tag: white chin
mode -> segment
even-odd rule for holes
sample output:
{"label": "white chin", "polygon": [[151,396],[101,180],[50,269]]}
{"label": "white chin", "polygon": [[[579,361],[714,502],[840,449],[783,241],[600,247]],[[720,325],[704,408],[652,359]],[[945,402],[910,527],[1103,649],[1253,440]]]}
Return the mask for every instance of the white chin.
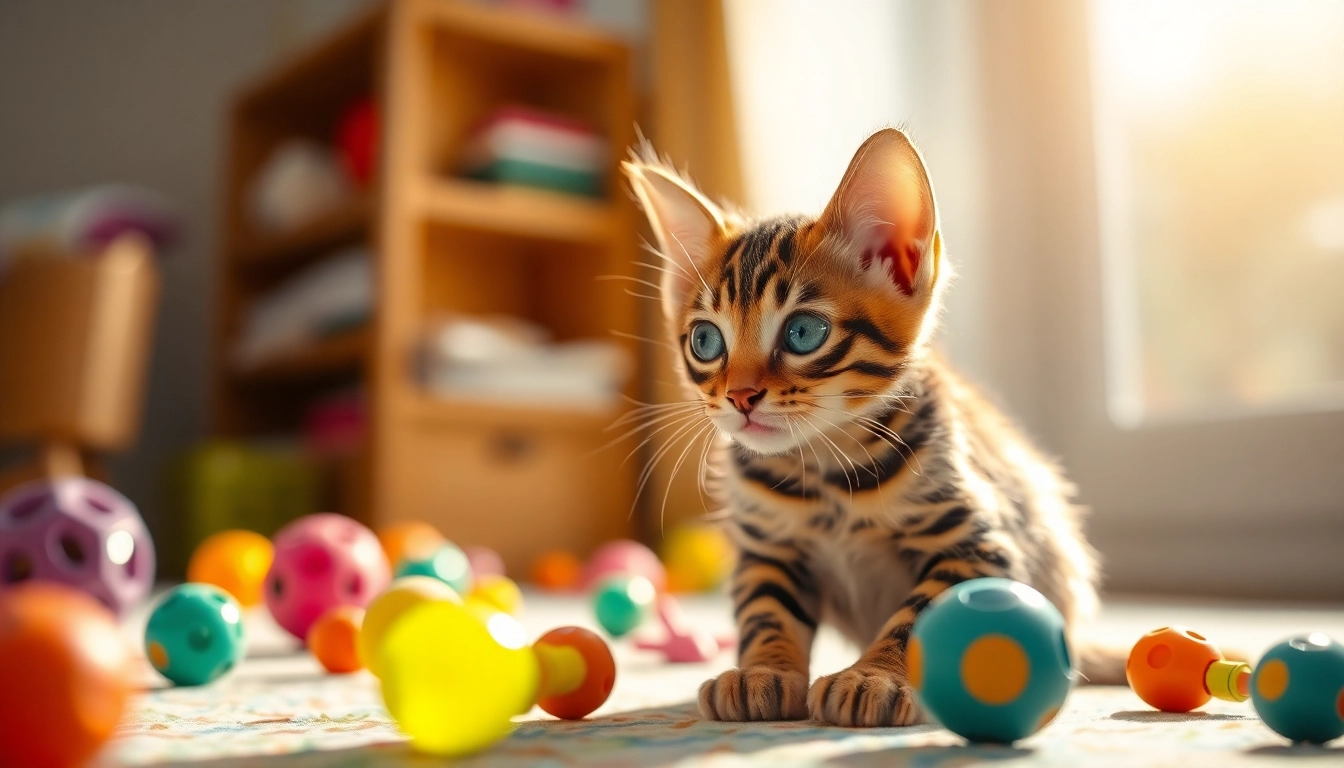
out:
{"label": "white chin", "polygon": [[782,454],[794,449],[796,445],[793,432],[786,427],[773,424],[744,424],[745,420],[738,417],[731,426],[719,424],[721,431],[728,435],[737,443],[757,453],[765,455]]}

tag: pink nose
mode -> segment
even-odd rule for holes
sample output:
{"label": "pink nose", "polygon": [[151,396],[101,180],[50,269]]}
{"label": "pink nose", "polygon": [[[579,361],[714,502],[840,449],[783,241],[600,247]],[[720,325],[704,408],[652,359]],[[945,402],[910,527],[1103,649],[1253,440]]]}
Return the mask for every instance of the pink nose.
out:
{"label": "pink nose", "polygon": [[729,390],[726,394],[728,398],[733,404],[736,409],[743,414],[749,414],[757,403],[764,397],[765,391],[752,388]]}

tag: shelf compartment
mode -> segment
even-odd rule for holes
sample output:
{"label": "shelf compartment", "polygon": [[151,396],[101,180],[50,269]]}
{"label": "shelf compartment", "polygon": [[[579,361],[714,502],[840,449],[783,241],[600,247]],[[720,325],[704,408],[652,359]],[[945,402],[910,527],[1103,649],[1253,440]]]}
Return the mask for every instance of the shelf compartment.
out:
{"label": "shelf compartment", "polygon": [[277,354],[256,365],[236,370],[234,375],[241,383],[255,385],[298,382],[333,376],[356,371],[367,358],[373,336],[369,329],[363,328],[320,340],[295,350]]}
{"label": "shelf compartment", "polygon": [[447,178],[433,180],[424,187],[423,201],[426,214],[433,223],[467,229],[534,239],[599,245],[610,243],[618,230],[617,218],[611,203],[548,191],[524,187]]}
{"label": "shelf compartment", "polygon": [[252,236],[245,239],[238,246],[237,263],[251,269],[266,269],[295,264],[323,255],[329,250],[356,242],[368,236],[372,209],[368,195],[360,194],[314,220],[288,231],[267,235]]}
{"label": "shelf compartment", "polygon": [[578,22],[488,8],[471,3],[451,2],[434,2],[425,5],[429,19],[438,29],[492,54],[500,56],[552,58],[560,62],[586,62],[597,66],[623,62],[628,50],[608,34]]}

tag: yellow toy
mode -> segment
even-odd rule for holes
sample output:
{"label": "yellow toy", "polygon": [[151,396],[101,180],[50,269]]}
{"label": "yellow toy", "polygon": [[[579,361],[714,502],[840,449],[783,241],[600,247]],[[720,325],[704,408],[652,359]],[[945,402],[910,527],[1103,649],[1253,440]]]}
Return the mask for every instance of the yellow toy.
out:
{"label": "yellow toy", "polygon": [[523,628],[508,614],[480,610],[446,601],[427,601],[409,608],[391,624],[375,653],[382,675],[382,693],[386,707],[417,750],[441,756],[460,756],[480,751],[511,733],[513,717],[526,713],[536,702],[553,715],[570,719],[583,718],[607,700],[615,680],[615,665],[607,645],[592,632],[572,627],[554,630],[528,648]]}
{"label": "yellow toy", "polygon": [[723,582],[733,565],[732,547],[725,533],[716,525],[705,523],[685,523],[672,530],[665,538],[662,549],[662,558],[666,568],[668,591],[676,593],[703,592],[713,590]]}
{"label": "yellow toy", "polygon": [[469,605],[480,603],[486,608],[507,613],[516,616],[520,614],[523,606],[523,598],[520,588],[512,580],[502,576],[484,576],[479,577],[465,601]]}
{"label": "yellow toy", "polygon": [[461,599],[454,590],[445,583],[435,578],[424,576],[409,576],[394,580],[386,591],[374,599],[367,607],[358,638],[359,657],[365,667],[377,677],[382,677],[376,650],[393,622],[409,609],[425,603],[444,601],[461,604]]}
{"label": "yellow toy", "polygon": [[210,536],[197,547],[190,560],[187,570],[187,582],[208,584],[218,587],[233,596],[242,607],[250,607],[262,602],[262,585],[271,566],[274,554],[273,544],[265,537],[251,531],[237,529],[223,531]]}

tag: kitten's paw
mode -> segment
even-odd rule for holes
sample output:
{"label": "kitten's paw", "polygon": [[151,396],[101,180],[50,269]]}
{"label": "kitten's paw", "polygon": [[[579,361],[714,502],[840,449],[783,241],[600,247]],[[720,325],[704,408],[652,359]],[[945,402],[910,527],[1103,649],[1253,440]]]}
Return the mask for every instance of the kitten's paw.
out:
{"label": "kitten's paw", "polygon": [[811,718],[841,726],[852,727],[902,726],[924,722],[914,698],[914,693],[904,677],[888,671],[856,665],[838,673],[820,678],[812,685],[808,695],[808,707]]}
{"label": "kitten's paw", "polygon": [[733,721],[766,721],[807,719],[807,676],[800,672],[777,670],[760,665],[742,669],[729,670],[702,684],[699,690],[699,707],[703,717],[710,720]]}

